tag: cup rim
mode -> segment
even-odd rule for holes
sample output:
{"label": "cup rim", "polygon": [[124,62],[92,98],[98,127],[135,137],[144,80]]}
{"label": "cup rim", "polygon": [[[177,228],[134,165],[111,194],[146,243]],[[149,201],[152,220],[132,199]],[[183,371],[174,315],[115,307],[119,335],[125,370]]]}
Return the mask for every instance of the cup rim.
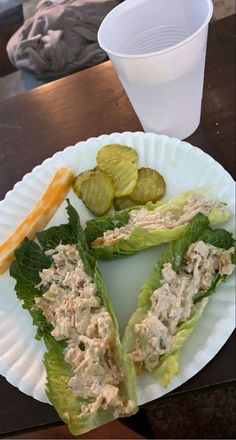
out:
{"label": "cup rim", "polygon": [[212,0],[207,0],[208,5],[209,9],[208,14],[202,25],[193,33],[188,37],[176,44],[165,49],[148,53],[140,54],[128,54],[111,50],[105,45],[101,41],[101,34],[103,30],[111,16],[115,14],[115,10],[118,8],[125,9],[129,6],[130,2],[127,0],[125,2],[120,4],[110,11],[103,20],[99,28],[97,36],[100,47],[109,55],[114,56],[119,58],[134,59],[147,58],[167,53],[177,49],[182,46],[183,46],[196,37],[201,33],[204,28],[208,25],[213,14],[214,9]]}

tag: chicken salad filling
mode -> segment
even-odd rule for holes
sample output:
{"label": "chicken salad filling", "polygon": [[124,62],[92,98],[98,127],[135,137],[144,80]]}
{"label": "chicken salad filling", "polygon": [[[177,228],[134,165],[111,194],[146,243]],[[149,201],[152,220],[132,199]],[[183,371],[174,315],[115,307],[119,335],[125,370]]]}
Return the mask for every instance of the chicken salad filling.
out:
{"label": "chicken salad filling", "polygon": [[[149,210],[147,208],[143,207],[139,209],[130,210],[130,215],[128,223],[124,226],[110,230],[105,231],[102,236],[98,238],[92,243],[92,247],[103,246],[114,246],[118,240],[122,238],[125,239],[129,238],[135,228],[140,228],[147,229],[151,231],[166,229],[171,229],[188,223],[196,214],[200,212],[206,215],[206,216],[210,214],[212,208],[213,202],[208,200],[202,194],[192,194],[189,200],[184,207],[181,214],[175,215],[172,211],[163,212],[159,209]],[[214,204],[218,210],[227,211],[226,205],[222,203],[215,204],[215,201]]]}
{"label": "chicken salad filling", "polygon": [[[194,302],[194,299],[199,292],[207,290],[211,285],[216,275],[231,275],[234,266],[231,261],[231,255],[235,250],[232,248],[227,250],[221,249],[201,241],[197,241],[189,246],[186,256],[185,263],[178,273],[174,271],[170,263],[164,264],[162,271],[162,282],[160,287],[153,292],[150,299],[151,303],[150,308],[143,318],[135,324],[133,330],[135,341],[134,351],[129,354],[133,360],[147,369],[148,371],[152,371],[158,364],[161,356],[170,351],[173,338],[177,331],[180,324],[190,318]],[[204,308],[208,300],[206,297],[202,302],[202,307]]]}
{"label": "chicken salad filling", "polygon": [[126,380],[116,363],[115,356],[114,326],[111,316],[103,305],[95,284],[91,278],[86,272],[78,251],[75,245],[60,245],[46,253],[51,256],[53,262],[51,267],[40,272],[41,283],[36,287],[45,291],[41,297],[35,297],[36,304],[42,311],[46,318],[53,325],[52,336],[57,340],[67,340],[67,345],[64,351],[64,359],[72,366],[73,374],[69,382],[69,386],[74,394],[89,400],[90,402],[81,406],[83,413],[94,413],[99,408],[105,409],[113,408],[116,416],[128,414],[135,406],[135,402],[129,400],[124,403],[121,399],[119,393],[119,384]]}

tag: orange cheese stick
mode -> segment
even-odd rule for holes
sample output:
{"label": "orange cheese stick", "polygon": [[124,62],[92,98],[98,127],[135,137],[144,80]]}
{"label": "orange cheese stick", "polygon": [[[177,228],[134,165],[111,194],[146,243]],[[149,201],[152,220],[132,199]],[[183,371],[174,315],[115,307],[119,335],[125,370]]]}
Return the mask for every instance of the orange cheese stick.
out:
{"label": "orange cheese stick", "polygon": [[29,213],[2,244],[0,244],[0,274],[4,272],[9,266],[14,257],[14,251],[21,243],[24,238],[27,237],[31,239],[35,238],[37,232],[43,229],[47,224],[64,199],[72,184],[74,179],[74,174],[72,170],[68,168],[60,168],[55,174],[40,198]]}

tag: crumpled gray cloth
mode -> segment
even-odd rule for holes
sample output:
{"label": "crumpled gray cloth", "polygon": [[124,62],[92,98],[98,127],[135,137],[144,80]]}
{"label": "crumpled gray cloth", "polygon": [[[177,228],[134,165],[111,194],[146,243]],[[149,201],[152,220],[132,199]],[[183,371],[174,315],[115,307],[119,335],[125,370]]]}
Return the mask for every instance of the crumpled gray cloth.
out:
{"label": "crumpled gray cloth", "polygon": [[7,45],[7,50],[9,58],[12,63],[17,69],[32,72],[39,78],[59,77],[100,63],[106,59],[106,54],[99,46],[97,40],[97,35],[98,29],[103,19],[107,14],[112,9],[119,4],[122,0],[41,0],[38,5],[34,16],[29,18],[16,33],[12,36]]}

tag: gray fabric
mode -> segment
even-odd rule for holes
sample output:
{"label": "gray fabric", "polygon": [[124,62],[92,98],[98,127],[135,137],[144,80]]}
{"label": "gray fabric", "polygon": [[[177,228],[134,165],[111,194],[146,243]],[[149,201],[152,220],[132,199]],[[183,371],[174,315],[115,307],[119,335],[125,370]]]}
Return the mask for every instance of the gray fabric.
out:
{"label": "gray fabric", "polygon": [[106,54],[99,46],[97,40],[97,31],[103,19],[109,11],[119,4],[120,0],[41,0],[38,5],[34,16],[29,18],[17,32],[12,36],[7,45],[8,56],[12,63],[17,69],[24,70],[34,73],[40,78],[59,77],[90,66],[100,63],[106,59]]}

